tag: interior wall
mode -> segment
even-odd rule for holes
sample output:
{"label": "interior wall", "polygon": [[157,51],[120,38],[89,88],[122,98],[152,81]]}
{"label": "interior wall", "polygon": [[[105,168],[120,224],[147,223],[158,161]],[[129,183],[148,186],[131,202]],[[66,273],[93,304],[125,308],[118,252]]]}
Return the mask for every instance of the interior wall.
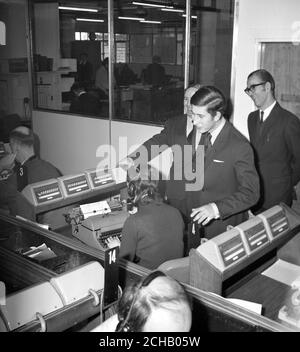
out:
{"label": "interior wall", "polygon": [[109,140],[109,121],[90,118],[84,118],[77,115],[72,115],[55,113],[43,111],[33,111],[32,118],[34,132],[39,136],[41,143],[41,148],[40,153],[42,158],[50,162],[58,168],[64,175],[69,174],[77,173],[90,168],[96,168],[98,161],[96,155],[97,148],[103,144],[108,144]]}
{"label": "interior wall", "polygon": [[[262,41],[292,41],[296,39],[297,35],[297,23],[299,26],[300,0],[239,0],[239,8],[237,29],[236,56],[234,60],[236,71],[234,90],[234,108],[233,123],[244,135],[248,136],[247,125],[247,115],[256,108],[251,100],[244,92],[245,87],[248,74],[259,67],[258,56],[259,58],[259,47],[258,43]],[[300,39],[300,35],[298,35],[298,42]]]}
{"label": "interior wall", "polygon": [[[96,168],[101,159],[98,151],[97,157],[97,150],[99,146],[108,145],[109,141],[109,120],[89,118],[76,115],[54,113],[43,111],[33,111],[33,130],[39,137],[41,141],[41,158],[53,163],[64,175],[69,174],[77,173],[90,168]],[[117,161],[126,156],[126,148],[120,150],[119,137],[127,138],[126,143],[128,149],[135,145],[139,145],[156,133],[160,132],[161,127],[113,121],[112,124],[112,145],[115,149],[117,154]],[[166,163],[165,167],[168,171],[169,166]]]}
{"label": "interior wall", "polygon": [[4,22],[6,26],[6,45],[0,47],[0,59],[15,58],[23,58],[27,57],[26,41],[25,10],[25,3],[12,3],[6,4],[0,2],[0,20]]}

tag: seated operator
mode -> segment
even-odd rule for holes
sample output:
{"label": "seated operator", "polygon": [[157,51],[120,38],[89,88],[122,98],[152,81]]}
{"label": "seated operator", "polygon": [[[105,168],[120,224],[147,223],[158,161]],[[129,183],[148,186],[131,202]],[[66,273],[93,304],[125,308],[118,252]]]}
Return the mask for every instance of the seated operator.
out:
{"label": "seated operator", "polygon": [[147,66],[143,73],[144,77],[143,77],[146,84],[149,84],[155,86],[160,86],[164,85],[166,81],[165,68],[160,64],[161,60],[159,56],[155,55],[152,59],[152,63]]}
{"label": "seated operator", "polygon": [[91,332],[111,332],[115,331],[120,332],[186,332],[190,331],[192,320],[191,306],[187,295],[183,286],[175,280],[159,271],[154,271],[139,281],[126,287],[118,303],[118,312],[96,328]]}
{"label": "seated operator", "polygon": [[92,115],[99,115],[101,112],[101,104],[100,99],[99,99],[91,93],[85,91],[85,89],[82,83],[83,82],[76,82],[72,85],[71,90],[72,94],[73,92],[74,98],[71,103],[69,111],[73,113]]}
{"label": "seated operator", "polygon": [[[147,169],[147,167],[135,176],[137,177],[128,183],[128,194],[137,208],[137,212],[129,217],[126,221],[123,228],[119,255],[123,258],[150,269],[156,268],[165,261],[178,258],[183,257],[183,245],[184,223],[180,212],[175,208],[163,202],[158,192],[158,172],[152,168]],[[112,247],[119,244],[119,239],[108,239],[108,246]]]}
{"label": "seated operator", "polygon": [[56,178],[62,175],[52,164],[37,157],[34,149],[35,140],[33,132],[28,128],[24,126],[19,126],[10,133],[10,144],[12,152],[10,163],[11,165],[11,175],[4,180],[0,181],[0,207],[8,209],[12,215],[20,215],[29,219],[34,220],[30,205],[22,194],[22,190],[29,184],[46,180],[52,178]]}

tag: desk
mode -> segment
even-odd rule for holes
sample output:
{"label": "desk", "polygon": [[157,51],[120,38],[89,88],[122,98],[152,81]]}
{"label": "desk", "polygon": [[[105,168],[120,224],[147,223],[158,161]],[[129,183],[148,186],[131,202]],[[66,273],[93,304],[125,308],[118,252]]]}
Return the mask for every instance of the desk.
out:
{"label": "desk", "polygon": [[99,201],[114,196],[120,192],[122,199],[126,197],[126,183],[120,183],[118,184],[109,184],[99,189],[92,189],[91,191],[62,199],[57,200],[47,204],[41,204],[33,205],[30,201],[26,202],[27,214],[30,210],[30,218],[35,220],[41,223],[45,223],[50,225],[51,229],[56,229],[65,225],[65,219],[63,215],[67,213],[75,206],[86,203],[91,203]]}
{"label": "desk", "polygon": [[32,206],[34,212],[36,216],[43,213],[70,205],[79,203],[88,202],[92,202],[101,200],[109,197],[116,194],[126,187],[126,183],[122,183],[118,184],[115,184],[99,189],[92,190],[91,192],[80,194],[76,196],[66,198],[57,202],[52,203],[43,205]]}
{"label": "desk", "polygon": [[278,318],[278,313],[280,309],[284,304],[290,290],[290,287],[280,282],[263,275],[259,274],[250,280],[244,285],[230,294],[228,297],[232,298],[236,298],[246,300],[253,302],[262,304],[263,309],[261,314],[275,321],[280,321]]}

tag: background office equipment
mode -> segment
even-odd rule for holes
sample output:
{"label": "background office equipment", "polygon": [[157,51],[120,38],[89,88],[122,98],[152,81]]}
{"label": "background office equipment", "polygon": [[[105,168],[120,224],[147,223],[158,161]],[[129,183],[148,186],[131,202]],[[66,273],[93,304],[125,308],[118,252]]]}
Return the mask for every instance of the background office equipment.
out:
{"label": "background office equipment", "polygon": [[[72,225],[72,235],[88,245],[101,250],[105,250],[108,249],[106,242],[107,238],[112,237],[117,237],[121,240],[121,234],[123,226],[129,214],[123,207],[120,201],[113,201],[109,202],[103,201],[105,202],[93,203],[92,208],[94,205],[94,210],[90,211],[85,215],[80,208],[74,209],[72,211],[69,215],[68,219]],[[96,213],[98,212],[98,215],[89,215]],[[89,205],[89,210],[92,209]]]}
{"label": "background office equipment", "polygon": [[85,171],[79,174],[62,176],[57,179],[52,179],[33,184],[27,185],[22,192],[25,198],[29,201],[29,205],[39,222],[43,222],[49,224],[52,229],[57,229],[66,225],[64,215],[70,212],[73,208],[85,203],[98,201],[107,198],[111,198],[118,194],[123,193],[126,187],[126,183],[114,178],[114,172],[117,176],[116,170],[98,170],[94,169]]}

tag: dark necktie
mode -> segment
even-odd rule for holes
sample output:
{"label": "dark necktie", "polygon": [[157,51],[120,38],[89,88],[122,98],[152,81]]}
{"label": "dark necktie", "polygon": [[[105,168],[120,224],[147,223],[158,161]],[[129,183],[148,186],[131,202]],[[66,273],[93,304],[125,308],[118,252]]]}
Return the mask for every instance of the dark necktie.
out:
{"label": "dark necktie", "polygon": [[262,125],[263,121],[264,111],[261,111],[260,114],[260,122]]}
{"label": "dark necktie", "polygon": [[204,132],[206,133],[202,133],[201,138],[199,144],[199,145],[203,145],[204,147],[204,152],[206,153],[208,149],[212,147],[211,139],[212,137],[210,133],[211,132]]}
{"label": "dark necktie", "polygon": [[260,111],[260,117],[258,127],[259,136],[261,136],[263,128],[263,121],[264,111]]}

